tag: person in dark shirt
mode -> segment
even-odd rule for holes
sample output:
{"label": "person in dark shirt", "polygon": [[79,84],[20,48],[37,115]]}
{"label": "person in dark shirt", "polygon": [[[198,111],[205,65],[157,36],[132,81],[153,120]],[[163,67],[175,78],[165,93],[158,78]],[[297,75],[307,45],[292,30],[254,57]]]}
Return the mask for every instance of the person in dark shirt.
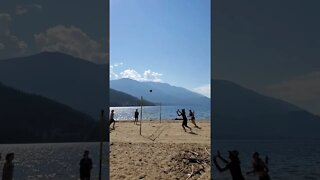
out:
{"label": "person in dark shirt", "polygon": [[90,180],[92,165],[92,161],[89,157],[89,151],[86,150],[84,153],[83,157],[80,162],[79,164],[80,166],[80,179],[83,180]]}
{"label": "person in dark shirt", "polygon": [[138,109],[137,108],[134,114],[135,120],[134,119],[134,124],[137,124],[138,123],[138,119],[139,115]]}
{"label": "person in dark shirt", "polygon": [[[217,156],[215,156],[213,157],[213,161],[218,171],[221,172],[228,170],[229,170],[233,180],[244,180],[244,178],[242,174],[241,169],[240,161],[238,157],[239,152],[235,150],[233,151],[229,151],[229,155],[230,163],[229,161],[225,159],[221,156],[219,151],[217,152]],[[226,163],[226,166],[222,168],[218,163],[217,161],[217,157],[218,158],[225,163]]]}
{"label": "person in dark shirt", "polygon": [[270,180],[270,176],[268,174],[269,170],[267,166],[259,156],[259,154],[258,152],[254,152],[252,156],[253,160],[252,162],[253,170],[246,173],[249,175],[250,174],[257,174],[259,176],[259,180]]}
{"label": "person in dark shirt", "polygon": [[195,112],[190,109],[189,112],[189,117],[192,119],[190,119],[192,123],[193,123],[196,128],[201,129],[199,126],[198,127],[195,121]]}
{"label": "person in dark shirt", "polygon": [[110,119],[109,122],[110,123],[109,126],[112,124],[113,124],[113,129],[115,129],[115,123],[114,114],[114,110],[111,110],[110,118],[108,119]]}
{"label": "person in dark shirt", "polygon": [[187,124],[187,120],[188,121],[185,111],[185,109],[182,109],[182,113],[178,108],[177,112],[178,116],[182,116],[183,122],[182,121],[182,126],[186,133],[186,128],[185,127],[189,128],[192,133],[192,131],[191,126],[190,128]]}
{"label": "person in dark shirt", "polygon": [[12,180],[13,178],[14,164],[12,162],[14,158],[14,153],[8,153],[6,156],[6,162],[4,164],[3,169],[2,180]]}

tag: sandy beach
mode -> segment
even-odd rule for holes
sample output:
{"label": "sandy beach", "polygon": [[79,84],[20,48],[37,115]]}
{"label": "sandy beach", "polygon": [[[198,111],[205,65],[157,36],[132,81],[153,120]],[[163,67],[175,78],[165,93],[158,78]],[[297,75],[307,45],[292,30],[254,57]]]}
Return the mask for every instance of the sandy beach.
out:
{"label": "sandy beach", "polygon": [[191,134],[188,129],[186,133],[181,126],[182,121],[174,121],[169,121],[142,121],[142,135],[139,134],[140,130],[140,125],[133,125],[133,121],[117,121],[115,129],[110,131],[110,177],[112,180],[125,179],[188,179],[210,179],[210,125],[209,121],[196,121],[198,126],[202,129],[195,128],[193,124],[189,121],[188,125],[193,129]]}

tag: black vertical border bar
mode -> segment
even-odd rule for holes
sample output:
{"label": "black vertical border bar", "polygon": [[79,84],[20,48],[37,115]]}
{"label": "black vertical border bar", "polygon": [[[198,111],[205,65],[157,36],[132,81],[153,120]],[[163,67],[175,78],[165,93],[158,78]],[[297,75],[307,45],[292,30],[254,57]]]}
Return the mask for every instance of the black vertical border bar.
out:
{"label": "black vertical border bar", "polygon": [[106,22],[107,20],[106,25],[106,36],[107,40],[106,47],[106,52],[107,54],[106,59],[108,67],[108,72],[106,72],[107,80],[106,85],[107,89],[106,96],[106,107],[104,107],[105,114],[106,120],[103,122],[107,122],[104,125],[105,129],[104,130],[106,139],[106,143],[104,152],[106,156],[106,174],[107,180],[110,179],[110,157],[109,159],[110,151],[110,132],[108,127],[109,123],[110,95],[109,93],[110,89],[110,44],[110,0],[106,0]]}
{"label": "black vertical border bar", "polygon": [[105,110],[103,109],[102,108],[100,115],[99,124],[100,122],[100,142],[99,157],[100,155],[99,160],[99,180],[102,180],[103,163],[104,152],[103,151],[103,145],[104,143],[106,138],[105,133],[106,132],[105,129],[105,121],[104,114]]}
{"label": "black vertical border bar", "polygon": [[210,131],[210,136],[211,142],[210,140],[211,152],[211,158],[210,156],[211,162],[211,171],[210,169],[211,175],[211,180],[213,179],[213,163],[214,145],[214,139],[213,135],[214,125],[214,118],[213,120],[214,112],[214,80],[213,82],[214,75],[214,71],[213,73],[214,67],[213,68],[214,62],[214,26],[214,2],[218,1],[216,0],[211,0],[210,3],[210,19],[211,23],[210,24],[210,36],[211,40],[210,41],[211,50],[210,54],[211,60],[211,75],[210,90],[211,96],[210,94],[211,101],[211,105],[210,110],[211,108],[210,117],[210,126],[211,124]]}

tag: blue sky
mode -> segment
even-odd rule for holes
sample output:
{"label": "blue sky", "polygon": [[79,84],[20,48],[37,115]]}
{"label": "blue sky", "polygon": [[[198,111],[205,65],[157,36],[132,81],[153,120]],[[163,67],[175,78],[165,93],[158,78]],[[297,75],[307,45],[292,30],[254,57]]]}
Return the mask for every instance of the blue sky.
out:
{"label": "blue sky", "polygon": [[210,0],[114,0],[110,0],[110,78],[114,79],[123,77],[127,77],[142,81],[159,81],[182,87],[210,96],[210,80],[211,76],[210,63]]}

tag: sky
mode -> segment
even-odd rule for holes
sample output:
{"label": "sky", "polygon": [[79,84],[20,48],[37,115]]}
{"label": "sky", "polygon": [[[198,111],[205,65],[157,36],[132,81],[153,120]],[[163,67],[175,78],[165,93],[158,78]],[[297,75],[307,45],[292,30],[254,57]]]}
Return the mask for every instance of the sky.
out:
{"label": "sky", "polygon": [[225,0],[221,1],[214,1],[213,17],[214,27],[214,49],[213,70],[214,78],[230,80],[236,83],[257,91],[262,94],[282,99],[294,104],[315,114],[320,114],[320,25],[318,22],[320,18],[320,1],[284,0],[279,1],[275,0],[264,1],[248,0],[239,1],[237,0]]}
{"label": "sky", "polygon": [[110,0],[110,79],[129,78],[141,81],[152,81],[168,83],[172,85],[186,88],[204,95],[210,97],[211,62],[210,57],[210,0]]}
{"label": "sky", "polygon": [[107,2],[104,0],[97,0],[93,1],[87,0],[65,0],[60,2],[53,0],[30,0],[26,1],[20,0],[0,1],[0,60],[39,53],[43,51],[57,51],[81,58],[96,63],[106,63],[107,51],[106,53],[108,31],[107,24]]}

